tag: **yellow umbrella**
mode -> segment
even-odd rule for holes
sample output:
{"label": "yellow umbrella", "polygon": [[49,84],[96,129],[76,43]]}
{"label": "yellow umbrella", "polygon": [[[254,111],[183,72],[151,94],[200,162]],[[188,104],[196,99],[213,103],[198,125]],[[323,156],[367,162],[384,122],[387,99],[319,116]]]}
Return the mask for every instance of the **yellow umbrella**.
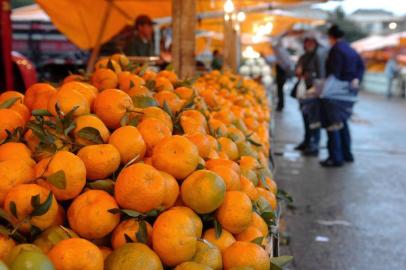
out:
{"label": "yellow umbrella", "polygon": [[37,0],[37,2],[47,13],[55,26],[75,44],[82,49],[89,49],[94,47],[99,43],[104,43],[109,40],[128,24],[132,24],[137,16],[141,14],[148,14],[150,17],[155,18],[170,16],[171,12],[171,3],[167,0],[151,0],[147,1],[133,0]]}

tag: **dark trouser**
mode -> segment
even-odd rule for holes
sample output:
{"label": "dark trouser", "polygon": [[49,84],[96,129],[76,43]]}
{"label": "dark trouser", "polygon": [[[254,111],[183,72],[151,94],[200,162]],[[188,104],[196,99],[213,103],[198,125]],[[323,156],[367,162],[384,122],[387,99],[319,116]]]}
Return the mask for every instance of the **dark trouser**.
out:
{"label": "dark trouser", "polygon": [[329,159],[330,159],[337,163],[341,163],[345,160],[349,160],[353,158],[351,150],[351,137],[349,127],[347,121],[343,121],[343,128],[339,130],[328,131],[328,145]]}
{"label": "dark trouser", "polygon": [[287,78],[286,72],[278,65],[276,65],[276,75],[277,91],[277,95],[278,99],[277,108],[278,110],[282,110],[284,106],[284,91],[283,91]]}
{"label": "dark trouser", "polygon": [[309,119],[308,114],[304,113],[302,113],[304,125],[305,132],[304,136],[304,140],[303,143],[308,146],[311,150],[315,150],[319,148],[320,136],[320,130],[319,128],[315,129],[311,129],[310,127],[310,123]]}
{"label": "dark trouser", "polygon": [[351,149],[351,136],[349,126],[347,121],[344,121],[343,123],[343,127],[340,131],[340,135],[342,144],[343,154],[344,160],[354,159],[353,158],[353,157]]}

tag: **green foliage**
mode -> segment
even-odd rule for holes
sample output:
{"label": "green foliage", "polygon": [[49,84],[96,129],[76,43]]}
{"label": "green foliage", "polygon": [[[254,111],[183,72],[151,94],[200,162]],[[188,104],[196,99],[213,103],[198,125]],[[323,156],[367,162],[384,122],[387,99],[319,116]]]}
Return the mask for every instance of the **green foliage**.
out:
{"label": "green foliage", "polygon": [[19,100],[20,100],[20,97],[13,97],[15,98],[11,98],[7,100],[0,104],[0,109],[10,108],[12,106]]}
{"label": "green foliage", "polygon": [[34,0],[11,0],[11,4],[12,8],[16,8],[28,5],[34,4]]}
{"label": "green foliage", "polygon": [[[338,7],[335,11],[330,17],[328,20],[329,23],[338,25],[344,32],[345,34],[345,38],[348,42],[352,42],[360,39],[365,37],[369,34],[367,33],[366,33],[360,28],[358,24],[348,18],[344,12],[342,8]],[[327,27],[323,25],[322,29],[325,33],[327,31]]]}
{"label": "green foliage", "polygon": [[96,144],[102,144],[104,143],[103,139],[100,134],[99,130],[95,129],[97,128],[90,127],[86,127],[81,129],[78,131],[78,136],[84,139],[86,139]]}
{"label": "green foliage", "polygon": [[104,179],[106,180],[100,180],[92,181],[87,183],[87,187],[88,187],[91,189],[99,190],[103,190],[113,195],[114,191],[114,181],[113,181],[109,179]]}
{"label": "green foliage", "polygon": [[37,216],[41,216],[48,212],[48,211],[52,204],[53,196],[51,192],[49,192],[49,194],[46,200],[41,204],[39,200],[39,195],[33,196],[31,201],[33,205],[34,209],[32,213],[31,214],[32,217]]}
{"label": "green foliage", "polygon": [[147,96],[133,96],[132,99],[133,103],[136,108],[140,108],[155,107],[159,106],[159,105],[155,99],[151,97]]}
{"label": "green foliage", "polygon": [[138,241],[138,242],[142,243],[147,244],[148,240],[147,228],[146,223],[144,220],[140,220],[142,221],[139,221],[139,229],[137,233],[136,232],[136,237]]}

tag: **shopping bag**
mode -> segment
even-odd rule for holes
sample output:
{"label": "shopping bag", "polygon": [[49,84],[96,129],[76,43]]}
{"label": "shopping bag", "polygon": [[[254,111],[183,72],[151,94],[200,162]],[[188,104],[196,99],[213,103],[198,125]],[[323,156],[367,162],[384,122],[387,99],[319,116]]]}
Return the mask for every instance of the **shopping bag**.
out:
{"label": "shopping bag", "polygon": [[297,99],[301,99],[306,98],[306,94],[307,88],[304,80],[300,80],[296,88],[297,88],[296,93],[296,97]]}

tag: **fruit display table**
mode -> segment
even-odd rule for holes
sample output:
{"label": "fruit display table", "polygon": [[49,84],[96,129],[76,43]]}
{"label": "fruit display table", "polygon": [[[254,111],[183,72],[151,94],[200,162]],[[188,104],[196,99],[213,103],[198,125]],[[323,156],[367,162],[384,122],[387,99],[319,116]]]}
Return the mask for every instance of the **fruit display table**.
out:
{"label": "fruit display table", "polygon": [[0,94],[0,176],[1,223],[0,230],[0,259],[11,269],[175,269],[250,269],[269,270],[271,263],[270,257],[278,249],[275,240],[269,237],[277,224],[277,187],[269,167],[270,143],[269,136],[270,106],[264,86],[231,73],[214,71],[203,75],[195,80],[180,80],[171,69],[157,72],[133,63],[123,55],[117,54],[98,61],[92,74],[72,74],[56,86],[46,83],[34,84],[22,94],[11,90]]}

